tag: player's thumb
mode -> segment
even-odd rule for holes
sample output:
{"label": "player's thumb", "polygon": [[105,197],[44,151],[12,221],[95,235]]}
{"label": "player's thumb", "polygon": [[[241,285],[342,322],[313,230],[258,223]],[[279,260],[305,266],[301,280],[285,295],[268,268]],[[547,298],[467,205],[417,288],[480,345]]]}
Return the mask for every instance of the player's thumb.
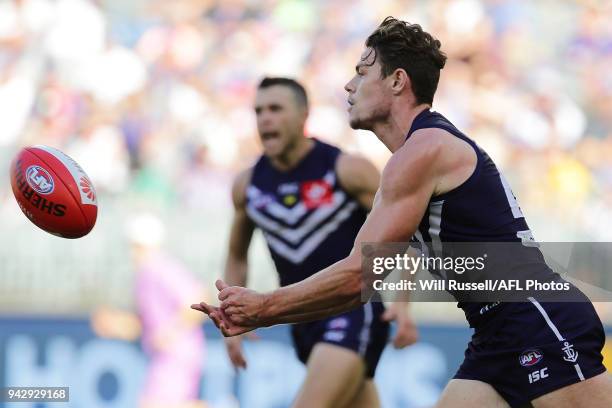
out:
{"label": "player's thumb", "polygon": [[218,279],[215,283],[216,288],[220,291],[221,291],[229,287],[230,286],[223,281],[224,280]]}

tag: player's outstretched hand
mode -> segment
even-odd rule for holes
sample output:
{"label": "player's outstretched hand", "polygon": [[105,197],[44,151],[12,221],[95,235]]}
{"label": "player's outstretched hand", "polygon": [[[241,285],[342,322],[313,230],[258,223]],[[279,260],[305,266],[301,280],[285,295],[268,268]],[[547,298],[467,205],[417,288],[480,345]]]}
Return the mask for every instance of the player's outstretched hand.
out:
{"label": "player's outstretched hand", "polygon": [[397,329],[396,334],[393,340],[393,346],[398,349],[414,344],[418,339],[418,330],[407,308],[405,303],[399,302],[391,303],[381,318],[386,321],[395,321],[397,325]]}
{"label": "player's outstretched hand", "polygon": [[233,324],[219,307],[211,306],[204,302],[200,302],[199,304],[192,304],[191,308],[207,314],[224,336],[229,337],[245,333],[255,329],[255,327],[241,326]]}
{"label": "player's outstretched hand", "polygon": [[232,324],[245,327],[260,327],[264,325],[261,319],[261,315],[264,305],[264,295],[246,288],[237,286],[230,286],[221,280],[216,280],[216,286],[219,291],[218,298],[220,301],[220,308],[225,316]]}

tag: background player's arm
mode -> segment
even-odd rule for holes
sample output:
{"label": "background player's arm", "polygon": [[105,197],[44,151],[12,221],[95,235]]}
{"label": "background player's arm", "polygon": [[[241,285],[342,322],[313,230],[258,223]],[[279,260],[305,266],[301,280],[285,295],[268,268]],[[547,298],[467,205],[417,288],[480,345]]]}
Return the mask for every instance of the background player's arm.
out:
{"label": "background player's arm", "polygon": [[342,154],[338,159],[336,166],[336,172],[339,182],[343,189],[355,198],[364,209],[371,210],[373,205],[375,195],[379,187],[380,179],[380,174],[377,168],[368,160],[360,156],[348,154]]}
{"label": "background player's arm", "polygon": [[246,189],[251,177],[251,168],[237,175],[232,188],[232,199],[234,206],[234,214],[230,234],[227,257],[225,266],[224,279],[229,285],[246,286],[248,269],[248,251],[254,230],[254,225],[246,213]]}
{"label": "background player's arm", "polygon": [[[251,177],[252,170],[248,169],[239,174],[234,181],[232,188],[232,199],[234,206],[234,213],[231,226],[229,242],[224,274],[224,280],[231,285],[246,286],[248,273],[248,251],[254,231],[254,225],[246,213],[246,189]],[[237,368],[239,367],[246,368],[247,363],[242,350],[241,337],[233,337],[231,338],[226,338],[225,342],[229,357],[233,365]]]}
{"label": "background player's arm", "polygon": [[[427,207],[430,198],[437,189],[440,168],[438,159],[441,151],[441,142],[427,137],[413,137],[392,156],[384,170],[379,194],[372,210],[356,239],[352,253],[346,258],[301,282],[278,289],[266,295],[260,295],[255,292],[235,287],[223,287],[219,297],[224,320],[221,328],[227,336],[248,331],[251,327],[311,320],[357,307],[361,302],[361,290],[371,287],[371,282],[362,280],[360,247],[362,242],[389,242],[406,241],[413,235]],[[216,321],[220,321],[221,316],[215,315]]]}

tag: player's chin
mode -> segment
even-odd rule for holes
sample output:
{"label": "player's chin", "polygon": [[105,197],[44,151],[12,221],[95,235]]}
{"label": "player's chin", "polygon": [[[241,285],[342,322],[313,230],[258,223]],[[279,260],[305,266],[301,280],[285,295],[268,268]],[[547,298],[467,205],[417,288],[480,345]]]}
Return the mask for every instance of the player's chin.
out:
{"label": "player's chin", "polygon": [[284,147],[278,146],[266,146],[265,148],[264,146],[263,154],[270,159],[277,159],[282,156],[285,150]]}
{"label": "player's chin", "polygon": [[357,130],[361,129],[365,129],[363,121],[359,118],[355,116],[351,115],[350,117],[349,115],[349,125],[352,129]]}

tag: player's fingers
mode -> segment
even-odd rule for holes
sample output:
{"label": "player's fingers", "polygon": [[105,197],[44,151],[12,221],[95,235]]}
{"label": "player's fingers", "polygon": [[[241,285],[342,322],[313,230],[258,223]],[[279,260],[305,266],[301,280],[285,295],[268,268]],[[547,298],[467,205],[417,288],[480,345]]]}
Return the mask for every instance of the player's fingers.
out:
{"label": "player's fingers", "polygon": [[232,335],[229,331],[226,325],[222,322],[220,325],[219,329],[220,329],[223,335],[223,336],[227,337],[231,337]]}
{"label": "player's fingers", "polygon": [[198,304],[192,304],[190,307],[190,308],[201,312],[206,313],[204,308],[203,308]]}
{"label": "player's fingers", "polygon": [[225,312],[229,311],[227,310],[229,309],[234,311],[234,314],[236,309],[240,307],[240,305],[235,302],[232,298],[227,298],[229,299],[226,299],[220,303],[219,308]]}
{"label": "player's fingers", "polygon": [[226,287],[219,292],[218,297],[219,301],[223,301],[225,300],[234,293],[234,291],[232,287]]}
{"label": "player's fingers", "polygon": [[229,287],[230,286],[223,281],[224,280],[218,279],[215,283],[216,288],[220,291],[221,291],[224,289]]}
{"label": "player's fingers", "polygon": [[403,348],[405,343],[405,339],[400,335],[399,334],[395,336],[392,343],[394,347],[394,348],[398,349]]}
{"label": "player's fingers", "polygon": [[403,348],[413,344],[418,340],[418,334],[415,330],[409,329],[411,330],[398,331],[393,341],[393,346],[397,349]]}
{"label": "player's fingers", "polygon": [[222,329],[222,327],[227,319],[227,318],[220,309],[216,308],[214,308],[214,310],[210,312],[209,316],[210,318],[216,326],[217,328]]}
{"label": "player's fingers", "polygon": [[229,324],[236,326],[243,326],[248,324],[249,320],[248,316],[246,316],[241,312],[239,310],[235,309],[233,313],[226,313],[227,319]]}
{"label": "player's fingers", "polygon": [[210,315],[209,313],[209,317],[213,322],[218,329],[221,329],[220,324],[221,326],[221,321],[220,317],[216,314],[215,313],[211,313]]}
{"label": "player's fingers", "polygon": [[401,333],[398,333],[393,340],[393,344],[394,348],[399,349],[404,347],[407,345],[408,339],[406,336]]}
{"label": "player's fingers", "polygon": [[226,323],[228,323],[228,326],[243,326],[248,324],[250,319],[237,309],[230,309],[230,311],[225,313],[226,319]]}
{"label": "player's fingers", "polygon": [[200,311],[207,314],[208,315],[210,315],[215,309],[214,307],[209,305],[204,302],[200,302],[199,304],[192,304],[191,307],[192,309]]}
{"label": "player's fingers", "polygon": [[238,307],[230,305],[229,305],[225,307],[222,307],[223,312],[229,317],[231,318],[231,316],[239,313],[240,312]]}

